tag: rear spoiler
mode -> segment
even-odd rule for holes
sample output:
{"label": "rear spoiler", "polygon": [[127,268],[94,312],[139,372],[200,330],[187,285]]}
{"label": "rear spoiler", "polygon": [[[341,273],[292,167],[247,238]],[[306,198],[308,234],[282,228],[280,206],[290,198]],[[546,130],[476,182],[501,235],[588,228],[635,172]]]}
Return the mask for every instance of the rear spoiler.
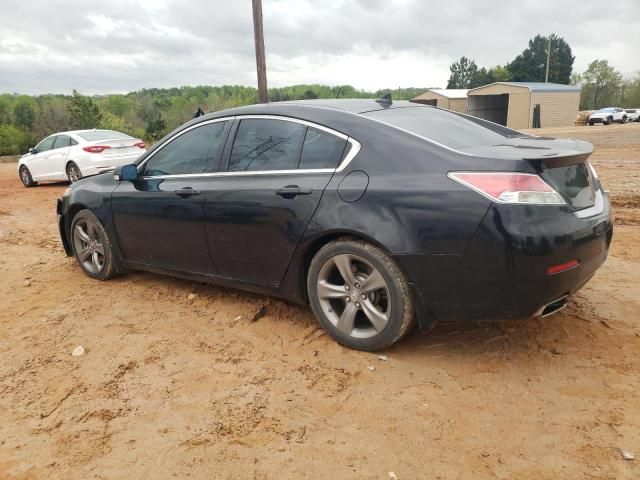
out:
{"label": "rear spoiler", "polygon": [[583,141],[571,141],[575,144],[571,148],[564,150],[558,150],[552,153],[547,154],[534,157],[525,157],[524,160],[525,160],[538,169],[542,166],[550,168],[562,167],[586,162],[593,152],[593,146],[591,143]]}
{"label": "rear spoiler", "polygon": [[531,158],[523,158],[535,167],[538,167],[542,165],[548,168],[553,168],[573,165],[586,162],[592,153],[584,153],[576,153],[565,155],[561,154]]}

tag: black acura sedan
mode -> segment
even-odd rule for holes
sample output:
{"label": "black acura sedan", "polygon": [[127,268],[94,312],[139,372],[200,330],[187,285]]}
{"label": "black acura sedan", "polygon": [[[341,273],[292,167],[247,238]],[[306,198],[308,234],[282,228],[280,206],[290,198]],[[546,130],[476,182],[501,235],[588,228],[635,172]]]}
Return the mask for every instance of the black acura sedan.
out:
{"label": "black acura sedan", "polygon": [[221,111],[197,118],[168,135],[133,164],[76,182],[58,202],[59,228],[66,254],[75,255],[82,270],[93,279],[105,280],[129,269],[143,270],[259,292],[310,305],[322,327],[341,344],[364,350],[381,350],[400,340],[416,322],[424,332],[440,321],[524,318],[550,314],[562,308],[568,298],[586,283],[605,260],[613,232],[609,202],[588,159],[593,147],[587,142],[530,136],[480,119],[432,107],[386,99],[376,100],[335,100],[273,103]]}

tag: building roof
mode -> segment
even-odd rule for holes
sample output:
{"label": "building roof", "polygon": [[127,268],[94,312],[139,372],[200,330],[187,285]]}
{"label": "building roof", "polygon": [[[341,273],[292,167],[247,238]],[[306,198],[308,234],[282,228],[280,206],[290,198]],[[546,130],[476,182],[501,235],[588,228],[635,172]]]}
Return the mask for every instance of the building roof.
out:
{"label": "building roof", "polygon": [[473,91],[481,89],[491,85],[505,85],[528,88],[532,92],[561,92],[580,91],[581,87],[577,86],[553,83],[535,82],[497,82],[472,89],[470,90]]}
{"label": "building roof", "polygon": [[467,98],[467,94],[470,89],[437,89],[433,88],[428,90],[417,96],[412,100],[420,99],[424,96],[430,93],[434,93],[441,96],[452,99],[463,99]]}

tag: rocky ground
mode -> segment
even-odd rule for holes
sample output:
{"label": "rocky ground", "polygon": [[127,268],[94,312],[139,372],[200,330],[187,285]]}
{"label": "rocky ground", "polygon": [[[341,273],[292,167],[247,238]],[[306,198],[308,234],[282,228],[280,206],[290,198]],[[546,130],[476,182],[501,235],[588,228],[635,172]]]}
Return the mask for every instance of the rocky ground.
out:
{"label": "rocky ground", "polygon": [[[360,478],[397,479],[572,478],[619,479],[640,477],[640,125],[623,125],[546,129],[535,134],[587,139],[597,146],[592,160],[614,204],[615,230],[609,261],[563,312],[543,320],[440,325],[429,337],[415,332],[384,355],[389,359],[341,348],[320,331],[310,311],[269,298],[143,273],[132,273],[102,284],[91,280],[63,253],[56,230],[55,201],[66,185],[45,185],[25,190],[18,180],[15,163],[0,166],[0,479],[79,478],[194,478],[239,479]],[[251,317],[266,304],[268,315],[253,323]],[[81,344],[86,354],[75,358],[70,353]],[[624,460],[622,450],[635,454],[636,460]]]}

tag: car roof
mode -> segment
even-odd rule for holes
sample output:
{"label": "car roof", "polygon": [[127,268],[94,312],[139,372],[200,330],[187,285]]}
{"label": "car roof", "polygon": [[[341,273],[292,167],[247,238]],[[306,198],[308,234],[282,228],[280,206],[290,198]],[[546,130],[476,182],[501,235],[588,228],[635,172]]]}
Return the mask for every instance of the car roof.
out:
{"label": "car roof", "polygon": [[[62,131],[53,133],[44,138],[47,138],[51,136],[67,134],[65,135],[72,135],[86,132],[101,131],[113,131],[117,132],[116,130],[108,129],[80,129],[82,130]],[[119,132],[117,133],[121,133],[123,132]]]}
{"label": "car roof", "polygon": [[295,105],[310,106],[335,109],[346,111],[352,113],[360,114],[373,111],[407,107],[425,107],[425,105],[410,102],[405,100],[393,101],[388,103],[381,100],[371,99],[313,99],[311,100],[299,100],[293,101],[273,102],[279,105]]}
{"label": "car roof", "polygon": [[380,100],[370,99],[315,99],[311,100],[303,100],[274,102],[262,104],[254,104],[211,112],[196,118],[182,126],[184,127],[212,119],[229,116],[240,115],[283,115],[300,116],[301,118],[315,116],[325,117],[330,113],[332,118],[363,114],[369,112],[408,107],[434,109],[435,107],[407,101],[392,101],[391,103]]}

